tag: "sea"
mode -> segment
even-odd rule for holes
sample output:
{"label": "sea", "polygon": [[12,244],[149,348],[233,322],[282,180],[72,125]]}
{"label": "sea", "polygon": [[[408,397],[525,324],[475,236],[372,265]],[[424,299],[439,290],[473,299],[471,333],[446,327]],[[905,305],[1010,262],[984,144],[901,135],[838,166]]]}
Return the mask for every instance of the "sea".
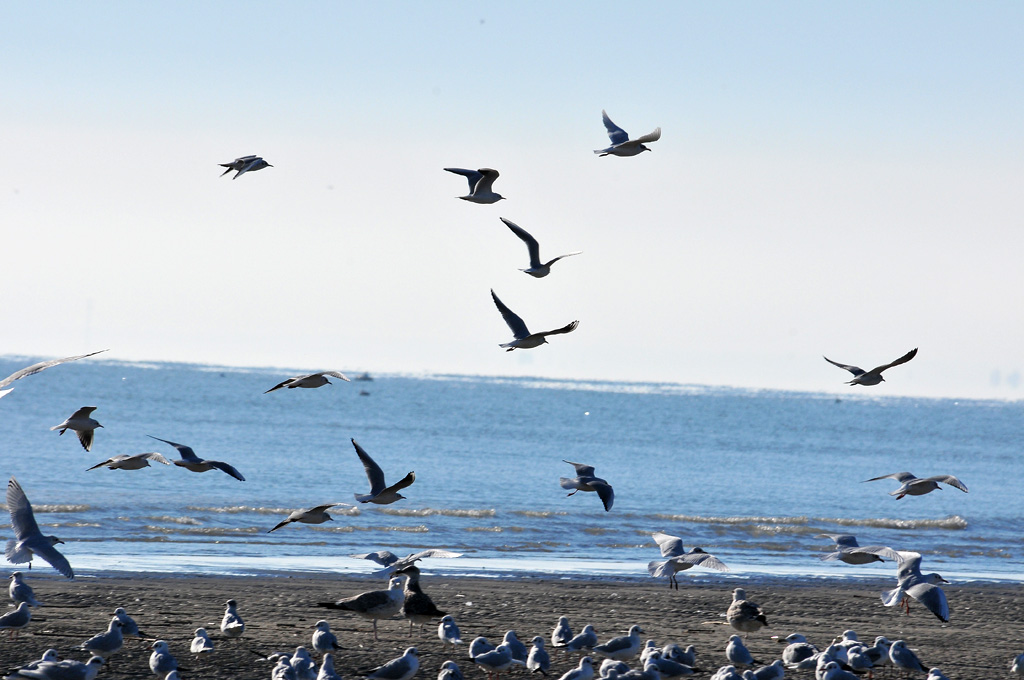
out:
{"label": "sea", "polygon": [[[720,558],[731,571],[689,570],[680,579],[710,580],[759,578],[812,579],[896,577],[893,563],[854,566],[820,559],[832,545],[820,534],[851,533],[863,544],[923,553],[923,568],[955,581],[1024,581],[1024,495],[1021,490],[1022,402],[892,397],[877,388],[852,388],[842,395],[675,384],[451,375],[353,374],[317,389],[266,390],[303,369],[230,367],[176,363],[125,362],[94,357],[52,368],[14,383],[15,390],[0,400],[0,472],[21,482],[44,533],[57,535],[78,577],[126,572],[143,575],[371,574],[379,565],[349,555],[387,549],[401,555],[435,547],[462,553],[459,558],[423,560],[423,571],[449,575],[623,579],[649,579],[647,563],[660,557],[652,532],[667,532]],[[202,473],[159,464],[137,471],[86,469],[114,455],[158,451],[173,460],[177,451],[148,435],[188,445],[201,457],[228,462],[246,477],[241,482],[217,470]],[[403,492],[407,498],[385,507],[354,502],[370,486],[350,440],[355,439],[383,469],[389,484],[415,470],[416,482]],[[953,473],[969,488],[969,494],[948,486],[923,496],[895,499],[896,480],[863,481],[901,470],[925,477]],[[589,464],[615,488],[614,507],[606,512],[596,494],[562,490],[558,478],[574,476],[566,460]],[[86,404],[100,423],[91,452],[85,452],[72,431],[61,436],[50,428]],[[268,534],[290,511],[331,502],[351,503],[331,510],[334,520],[320,525],[292,524]],[[40,357],[0,357],[0,377],[38,361]],[[53,571],[38,559],[33,570]],[[14,536],[4,525],[0,541]]]}

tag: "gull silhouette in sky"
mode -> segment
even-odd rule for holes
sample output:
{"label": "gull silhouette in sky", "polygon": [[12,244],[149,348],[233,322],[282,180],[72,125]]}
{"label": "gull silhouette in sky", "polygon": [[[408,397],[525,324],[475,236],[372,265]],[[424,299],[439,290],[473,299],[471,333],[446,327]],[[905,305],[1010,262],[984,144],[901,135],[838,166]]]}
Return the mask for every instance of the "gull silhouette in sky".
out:
{"label": "gull silhouette in sky", "polygon": [[50,430],[60,430],[59,435],[63,435],[66,430],[70,429],[75,431],[81,444],[86,451],[90,451],[93,443],[94,435],[94,429],[104,427],[91,417],[91,413],[95,411],[98,407],[92,406],[86,406],[79,409],[59,425],[51,427]]}
{"label": "gull silhouette in sky", "polygon": [[547,343],[546,336],[573,332],[578,326],[578,319],[563,327],[555,330],[536,333],[530,333],[522,319],[501,302],[492,289],[491,294],[493,300],[505,321],[515,336],[513,341],[498,345],[509,351],[516,349],[525,349],[534,348]]}
{"label": "gull silhouette in sky", "polygon": [[630,140],[626,132],[611,121],[606,112],[602,109],[602,118],[612,145],[602,150],[595,150],[594,153],[600,156],[614,155],[624,157],[637,155],[650,149],[644,144],[659,140],[661,136],[661,127],[657,128],[653,131],[634,140]]}
{"label": "gull silhouette in sky", "polygon": [[94,355],[109,350],[101,350],[96,352],[46,361],[34,364],[25,368],[19,370],[0,381],[0,398],[12,391],[14,388],[3,389],[17,380],[34,374],[53,366],[68,362],[74,361]]}
{"label": "gull silhouette in sky", "polygon": [[232,179],[236,179],[243,174],[250,171],[255,171],[263,169],[267,167],[274,167],[261,157],[254,155],[240,157],[229,163],[218,165],[227,168],[221,176],[222,177],[232,171],[236,171],[235,175]]}
{"label": "gull silhouette in sky", "polygon": [[400,481],[390,486],[386,485],[385,477],[383,471],[358,443],[353,438],[351,441],[364,467],[371,488],[369,494],[354,494],[356,500],[362,503],[389,504],[405,498],[399,491],[411,485],[415,480],[415,472],[410,472]]}
{"label": "gull silhouette in sky", "polygon": [[73,571],[68,561],[54,546],[63,543],[57,536],[44,536],[38,526],[31,506],[22,488],[12,476],[7,487],[6,504],[11,516],[11,524],[16,538],[7,540],[5,553],[8,561],[15,564],[28,563],[30,569],[33,556],[37,555],[47,562],[66,578],[74,579]]}
{"label": "gull silhouette in sky", "polygon": [[967,493],[968,489],[959,479],[951,475],[939,475],[926,478],[919,478],[909,472],[903,471],[873,478],[863,481],[868,482],[891,478],[901,483],[901,486],[888,494],[900,499],[907,495],[923,495],[935,490],[940,490],[939,483],[947,484]]}
{"label": "gull silhouette in sky", "polygon": [[177,449],[182,459],[173,461],[174,465],[182,467],[194,472],[204,472],[213,469],[218,469],[240,481],[245,481],[245,479],[239,471],[229,464],[219,461],[202,459],[197,456],[192,448],[185,445],[176,443],[158,438],[151,435],[146,435],[152,438],[170,445]]}
{"label": "gull silhouette in sky", "polygon": [[606,511],[610,511],[614,502],[614,492],[610,484],[606,480],[596,477],[594,466],[563,460],[575,468],[577,476],[573,478],[560,478],[560,486],[564,489],[572,489],[568,496],[574,495],[577,491],[596,492],[601,500]]}
{"label": "gull silhouette in sky", "polygon": [[853,379],[846,383],[850,385],[862,385],[867,386],[876,385],[883,381],[882,372],[888,369],[908,362],[916,356],[919,348],[915,348],[896,360],[888,364],[876,367],[869,371],[865,371],[857,366],[847,365],[839,363],[825,357],[823,357],[828,362],[852,373]]}
{"label": "gull silhouette in sky", "polygon": [[326,376],[334,377],[347,382],[351,380],[339,371],[323,371],[320,372],[293,377],[279,383],[265,392],[265,394],[282,388],[317,388],[326,384],[331,384]]}
{"label": "gull silhouette in sky", "polygon": [[506,218],[500,217],[499,219],[519,238],[527,245],[530,259],[530,268],[520,270],[536,278],[541,278],[548,275],[552,264],[563,258],[580,254],[583,251],[577,251],[556,257],[546,263],[542,263],[540,259],[539,248],[539,244],[536,239],[523,229]]}
{"label": "gull silhouette in sky", "polygon": [[499,171],[488,168],[482,168],[476,170],[457,168],[444,168],[444,170],[466,177],[468,181],[470,191],[469,195],[458,197],[464,200],[480,204],[492,204],[505,198],[492,190],[493,183],[499,176]]}

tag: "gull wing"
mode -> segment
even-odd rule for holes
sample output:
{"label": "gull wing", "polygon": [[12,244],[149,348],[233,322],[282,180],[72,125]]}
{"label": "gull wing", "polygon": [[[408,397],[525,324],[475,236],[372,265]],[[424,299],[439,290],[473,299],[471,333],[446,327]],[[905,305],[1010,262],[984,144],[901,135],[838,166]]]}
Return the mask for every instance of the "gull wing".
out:
{"label": "gull wing", "polygon": [[864,370],[856,366],[842,364],[829,359],[823,355],[823,358],[829,363],[848,371],[852,373],[854,377],[858,377],[866,372]]}
{"label": "gull wing", "polygon": [[527,245],[530,261],[531,268],[536,268],[542,266],[539,254],[539,244],[535,238],[519,226],[509,220],[500,217],[499,219],[517,236]]}
{"label": "gull wing", "polygon": [[681,538],[661,532],[655,532],[652,536],[659,547],[663,557],[673,557],[685,554],[683,543]]}
{"label": "gull wing", "polygon": [[319,374],[322,375],[337,378],[350,383],[350,379],[343,374],[342,372],[338,371],[324,371]]}
{"label": "gull wing", "polygon": [[349,557],[357,559],[367,559],[375,562],[383,566],[389,566],[399,560],[398,556],[387,550],[368,553],[348,555]]}
{"label": "gull wing", "polygon": [[0,381],[0,388],[3,388],[17,380],[29,376],[56,365],[67,362],[74,361],[107,351],[109,350],[101,350],[96,352],[46,361],[35,364],[17,371],[6,378]]}
{"label": "gull wing", "polygon": [[245,161],[243,166],[232,179],[236,179],[243,174],[253,169],[255,165],[263,159],[257,156],[247,156],[247,157],[236,159],[236,162]]}
{"label": "gull wing", "polygon": [[193,462],[201,462],[201,459],[197,456],[192,448],[185,445],[176,443],[158,438],[151,435],[146,435],[159,441],[166,443],[177,449],[181,458],[186,461]]}
{"label": "gull wing", "polygon": [[872,554],[895,561],[898,563],[900,559],[900,555],[899,552],[887,546],[865,546],[852,549],[852,552],[859,552]]}
{"label": "gull wing", "polygon": [[537,334],[543,336],[569,333],[575,330],[578,326],[579,322],[578,320],[574,320],[574,321],[561,328],[548,331]]}
{"label": "gull wing", "polygon": [[130,456],[126,454],[120,454],[107,459],[85,470],[88,471],[107,465],[111,463],[117,462],[128,459]]}
{"label": "gull wing", "polygon": [[461,175],[467,178],[469,185],[469,192],[473,193],[476,185],[483,175],[479,172],[475,170],[458,168],[444,168],[444,170],[456,174]]}
{"label": "gull wing", "polygon": [[356,443],[354,439],[350,439],[363,465],[369,482],[371,486],[370,496],[377,496],[386,489],[386,483],[384,473],[380,467],[366,452],[361,446]]}
{"label": "gull wing", "polygon": [[602,110],[602,119],[607,131],[609,138],[613,145],[621,144],[629,140],[628,133],[613,123],[604,110]]}
{"label": "gull wing", "polygon": [[33,553],[43,559],[48,563],[62,575],[69,579],[74,579],[74,574],[71,565],[65,557],[51,544],[49,539],[39,535],[37,539],[30,542],[30,546]]}
{"label": "gull wing", "polygon": [[471,193],[491,193],[494,181],[499,177],[499,171],[489,168],[482,168],[478,170],[480,177],[473,188]]}
{"label": "gull wing", "polygon": [[922,479],[921,481],[931,481],[939,483],[944,483],[959,489],[964,492],[968,492],[967,488],[957,477],[950,475],[939,475]]}
{"label": "gull wing", "polygon": [[160,463],[167,465],[170,465],[170,461],[164,456],[157,452],[147,452],[145,453],[137,454],[138,457],[144,458],[148,460]]}
{"label": "gull wing", "polygon": [[500,313],[516,339],[523,339],[531,335],[522,319],[501,302],[491,288],[491,295],[494,302]]}
{"label": "gull wing", "polygon": [[[556,257],[544,264],[549,267],[559,260],[570,256],[574,256],[582,253],[584,251],[576,251],[564,254]],[[534,266],[532,262],[530,266]]]}
{"label": "gull wing", "polygon": [[569,461],[563,459],[563,462],[572,465],[575,469],[578,476],[583,477],[595,477],[595,470],[594,466]]}
{"label": "gull wing", "polygon": [[224,462],[211,460],[204,461],[212,467],[220,470],[240,481],[245,481],[244,477],[236,468],[229,464]]}
{"label": "gull wing", "polygon": [[290,517],[281,521],[266,533],[271,533],[284,526],[293,522],[294,521]]}
{"label": "gull wing", "polygon": [[699,566],[713,569],[721,571],[729,571],[729,568],[717,558],[699,549],[694,549],[689,552],[671,559],[671,561],[681,562],[695,566]]}
{"label": "gull wing", "polygon": [[6,504],[11,516],[11,523],[17,540],[21,541],[31,536],[43,536],[37,524],[30,504],[22,488],[15,478],[11,477],[8,484],[6,499]]}
{"label": "gull wing", "polygon": [[273,387],[264,392],[264,394],[283,388],[296,379],[297,378],[289,378],[279,383]]}
{"label": "gull wing", "polygon": [[639,144],[656,141],[660,139],[661,135],[661,128],[659,127],[653,131],[636,139],[635,142]]}
{"label": "gull wing", "polygon": [[399,491],[410,486],[415,480],[415,472],[410,472],[400,481],[386,488],[385,491]]}
{"label": "gull wing", "polygon": [[897,582],[901,583],[911,576],[921,576],[920,565],[923,556],[919,553],[910,551],[896,551],[897,561]]}
{"label": "gull wing", "polygon": [[908,362],[915,357],[918,351],[917,347],[896,360],[888,364],[877,367],[872,371],[879,373],[889,368],[903,364]]}
{"label": "gull wing", "polygon": [[825,537],[833,541],[836,545],[846,547],[853,548],[860,547],[855,536],[848,534],[820,534],[819,537]]}
{"label": "gull wing", "polygon": [[867,480],[863,480],[864,482],[877,481],[882,479],[891,478],[903,483],[917,479],[916,476],[909,472],[904,471],[902,472],[894,473],[873,478]]}
{"label": "gull wing", "polygon": [[614,502],[614,492],[611,485],[604,480],[599,478],[595,478],[588,481],[588,484],[596,491],[604,506],[606,512],[611,510]]}
{"label": "gull wing", "polygon": [[943,622],[947,623],[949,619],[949,609],[947,600],[943,591],[940,587],[927,583],[921,583],[912,586],[906,589],[906,594],[920,602],[924,606]]}
{"label": "gull wing", "polygon": [[77,436],[81,444],[86,451],[90,451],[94,438],[94,430],[80,430],[76,431]]}

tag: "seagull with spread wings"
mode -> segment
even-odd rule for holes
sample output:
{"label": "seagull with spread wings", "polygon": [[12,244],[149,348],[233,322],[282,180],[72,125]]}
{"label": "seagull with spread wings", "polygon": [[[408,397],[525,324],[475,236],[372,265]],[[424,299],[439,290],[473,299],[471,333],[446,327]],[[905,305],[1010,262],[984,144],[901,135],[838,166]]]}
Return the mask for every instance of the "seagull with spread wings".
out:
{"label": "seagull with spread wings", "polygon": [[966,493],[968,489],[959,479],[951,475],[938,475],[926,478],[919,478],[909,472],[903,471],[873,478],[863,481],[867,482],[890,478],[900,482],[901,486],[888,494],[900,499],[907,495],[917,496],[927,494],[934,490],[941,490],[939,483],[947,484]]}
{"label": "seagull with spread wings", "polygon": [[520,270],[536,278],[541,278],[547,276],[550,272],[551,266],[557,261],[566,257],[577,255],[582,253],[582,251],[577,251],[565,254],[554,258],[545,263],[541,261],[538,242],[531,234],[506,218],[498,217],[514,234],[526,244],[530,259],[530,268]]}
{"label": "seagull with spread wings", "polygon": [[339,371],[323,371],[315,373],[302,375],[290,378],[279,383],[265,392],[265,394],[283,388],[293,389],[296,388],[317,388],[326,384],[332,384],[326,377],[334,377],[347,382],[351,381],[344,374]]}
{"label": "seagull with spread wings", "polygon": [[644,144],[659,140],[661,136],[661,128],[657,127],[654,131],[630,141],[628,133],[611,121],[606,112],[602,109],[602,118],[611,142],[611,146],[593,152],[601,156],[614,155],[622,157],[634,156],[651,149]]}
{"label": "seagull with spread wings", "polygon": [[232,179],[236,179],[241,175],[247,172],[260,170],[269,167],[274,167],[261,157],[254,155],[250,155],[237,158],[229,163],[218,165],[227,168],[222,174],[221,177],[233,171],[237,171],[235,175]]}
{"label": "seagull with spread wings", "polygon": [[146,435],[152,438],[170,445],[178,450],[181,460],[177,460],[173,461],[174,465],[182,467],[194,472],[204,472],[213,469],[218,469],[240,481],[245,481],[245,479],[239,471],[231,465],[227,463],[219,461],[202,459],[197,456],[192,448],[185,445],[176,443],[158,438],[151,435]]}
{"label": "seagull with spread wings", "polygon": [[501,302],[492,289],[490,294],[495,304],[514,336],[514,341],[498,345],[508,351],[516,349],[525,349],[534,348],[547,343],[546,336],[569,333],[575,330],[579,324],[578,319],[559,329],[536,333],[530,333],[522,319]]}
{"label": "seagull with spread wings", "polygon": [[889,364],[876,367],[869,371],[865,371],[857,366],[847,365],[839,363],[825,357],[826,361],[836,366],[848,371],[855,377],[845,384],[867,386],[876,385],[883,381],[882,372],[888,369],[908,362],[916,356],[919,348],[915,348]]}
{"label": "seagull with spread wings", "polygon": [[51,431],[59,430],[59,435],[63,435],[66,430],[71,429],[76,433],[82,446],[86,451],[90,451],[93,443],[95,429],[104,427],[90,416],[98,407],[94,406],[86,406],[80,408],[64,421],[60,424],[50,428]]}
{"label": "seagull with spread wings", "polygon": [[678,589],[678,582],[676,578],[676,573],[698,566],[724,571],[730,570],[725,564],[699,547],[686,551],[680,538],[661,532],[657,532],[651,535],[660,548],[662,557],[667,559],[650,561],[647,567],[650,575],[656,577],[669,576],[669,586]]}
{"label": "seagull with spread wings", "polygon": [[101,350],[96,352],[46,361],[34,364],[25,368],[19,370],[0,381],[0,398],[12,391],[15,388],[3,389],[17,380],[33,375],[50,367],[64,363],[74,361],[107,351],[109,350]]}
{"label": "seagull with spread wings", "polygon": [[505,198],[499,194],[494,192],[492,188],[493,183],[499,176],[499,171],[489,168],[481,168],[476,170],[457,168],[443,168],[447,171],[466,177],[468,181],[470,191],[469,195],[458,197],[464,200],[480,204],[492,204]]}
{"label": "seagull with spread wings", "polygon": [[320,524],[334,519],[328,514],[327,510],[337,506],[353,507],[347,503],[336,502],[321,505],[308,509],[302,509],[294,511],[284,520],[283,520],[266,533],[270,533],[288,524],[296,522],[311,524]]}
{"label": "seagull with spread wings", "polygon": [[37,555],[47,562],[66,578],[73,579],[74,574],[68,560],[53,546],[64,543],[57,536],[43,536],[35,519],[31,505],[19,483],[13,477],[9,480],[6,497],[6,504],[11,516],[11,524],[16,538],[7,541],[5,553],[8,561],[15,564],[28,563],[30,569],[33,556]]}
{"label": "seagull with spread wings", "polygon": [[383,470],[353,438],[351,441],[363,466],[371,487],[369,494],[354,494],[356,501],[363,503],[390,504],[405,498],[399,491],[410,486],[415,480],[415,472],[409,472],[401,481],[387,487]]}
{"label": "seagull with spread wings", "polygon": [[575,467],[577,476],[573,478],[560,478],[560,486],[564,489],[572,489],[568,496],[574,495],[577,491],[592,492],[597,492],[603,504],[606,511],[610,511],[614,502],[614,492],[611,485],[604,479],[596,477],[594,467],[589,465],[577,463],[565,460],[565,462]]}

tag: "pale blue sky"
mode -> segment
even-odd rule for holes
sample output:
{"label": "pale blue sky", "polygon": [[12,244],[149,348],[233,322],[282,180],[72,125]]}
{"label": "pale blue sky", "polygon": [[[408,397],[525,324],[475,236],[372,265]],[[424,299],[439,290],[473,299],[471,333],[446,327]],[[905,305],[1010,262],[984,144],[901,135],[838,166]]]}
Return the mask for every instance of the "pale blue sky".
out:
{"label": "pale blue sky", "polygon": [[[1021,186],[1024,175],[1024,6],[1017,3],[382,3],[1,3],[0,210],[4,222],[3,354],[68,355],[110,346],[110,358],[303,367],[629,379],[847,392],[845,372],[825,364],[820,355],[870,368],[919,345],[921,354],[871,393],[1021,398],[1024,386],[1010,379],[1023,373]],[[506,354],[496,346],[511,336],[489,299],[490,287],[536,331],[580,320],[579,330],[535,350]],[[600,109],[635,136],[661,125],[664,137],[638,158],[598,158],[590,151],[607,145]],[[540,281],[524,275],[525,249],[497,218],[511,218],[539,238],[543,255],[583,250]],[[497,167],[503,202],[483,207],[455,200],[467,187],[444,167]],[[215,165],[251,152],[276,166],[231,182]]]}

